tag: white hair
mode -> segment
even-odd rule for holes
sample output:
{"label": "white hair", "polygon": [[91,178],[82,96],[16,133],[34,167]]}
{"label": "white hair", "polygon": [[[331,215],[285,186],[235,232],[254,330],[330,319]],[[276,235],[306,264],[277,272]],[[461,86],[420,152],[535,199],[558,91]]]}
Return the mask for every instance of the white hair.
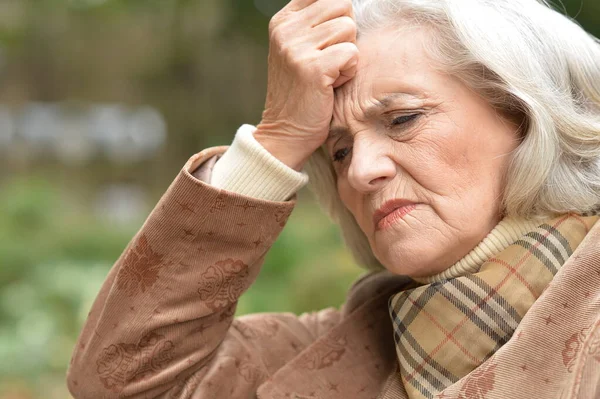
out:
{"label": "white hair", "polygon": [[[429,27],[433,33],[432,45],[427,49],[443,69],[462,80],[506,116],[519,116],[522,123],[520,144],[511,157],[502,199],[502,213],[507,216],[538,220],[569,212],[584,214],[598,209],[600,202],[600,42],[567,17],[554,10],[544,0],[352,0],[359,36],[386,27],[413,25]],[[320,147],[305,166],[310,179],[309,186],[322,207],[341,228],[344,240],[358,264],[369,269],[383,268],[372,252],[366,237],[337,193],[335,172],[325,148]]]}

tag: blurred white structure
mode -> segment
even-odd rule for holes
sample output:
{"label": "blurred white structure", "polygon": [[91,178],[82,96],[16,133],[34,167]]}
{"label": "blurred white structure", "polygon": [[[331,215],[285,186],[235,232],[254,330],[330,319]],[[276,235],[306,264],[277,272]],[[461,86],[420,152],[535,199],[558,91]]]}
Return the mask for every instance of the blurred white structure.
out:
{"label": "blurred white structure", "polygon": [[116,163],[130,163],[151,157],[163,146],[167,135],[166,123],[159,111],[149,106],[130,108],[117,104],[101,104],[80,108],[69,107],[63,104],[45,103],[32,103],[17,111],[0,106],[0,153],[9,154],[12,146],[24,147],[27,151],[39,155],[54,156],[61,162],[68,164],[81,164],[89,161],[97,156],[104,156]]}

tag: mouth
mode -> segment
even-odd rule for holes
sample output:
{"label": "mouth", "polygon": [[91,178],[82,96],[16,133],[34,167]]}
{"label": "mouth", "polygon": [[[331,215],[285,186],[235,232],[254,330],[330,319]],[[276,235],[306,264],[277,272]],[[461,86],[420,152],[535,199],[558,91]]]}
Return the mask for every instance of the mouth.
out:
{"label": "mouth", "polygon": [[376,231],[384,229],[408,214],[416,208],[417,203],[404,199],[394,199],[384,203],[373,215],[373,224]]}

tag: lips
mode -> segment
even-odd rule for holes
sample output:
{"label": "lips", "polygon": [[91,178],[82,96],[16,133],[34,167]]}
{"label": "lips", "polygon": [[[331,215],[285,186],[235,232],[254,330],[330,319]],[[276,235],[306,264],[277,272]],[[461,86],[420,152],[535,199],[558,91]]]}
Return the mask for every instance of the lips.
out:
{"label": "lips", "polygon": [[373,216],[373,223],[375,227],[375,230],[379,230],[381,228],[380,223],[384,218],[396,210],[405,207],[410,206],[411,208],[415,205],[417,205],[417,203],[404,199],[394,199],[386,202],[377,210],[375,212]]}

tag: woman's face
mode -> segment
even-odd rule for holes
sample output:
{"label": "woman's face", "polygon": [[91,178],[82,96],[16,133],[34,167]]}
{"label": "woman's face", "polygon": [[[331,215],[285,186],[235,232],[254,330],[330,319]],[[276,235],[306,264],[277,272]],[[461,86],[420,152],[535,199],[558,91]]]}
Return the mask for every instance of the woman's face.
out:
{"label": "woman's face", "polygon": [[[336,90],[331,135],[326,144],[337,174],[337,187],[340,197],[366,235],[377,258],[389,271],[418,278],[442,272],[462,258],[484,238],[501,219],[500,204],[510,154],[518,145],[518,127],[504,119],[483,99],[456,78],[435,70],[423,47],[428,34],[424,29],[383,30],[362,36],[357,44],[360,51],[360,59],[356,77]],[[376,223],[373,215],[387,202],[395,199],[406,201],[395,205],[417,204],[398,209]]]}

